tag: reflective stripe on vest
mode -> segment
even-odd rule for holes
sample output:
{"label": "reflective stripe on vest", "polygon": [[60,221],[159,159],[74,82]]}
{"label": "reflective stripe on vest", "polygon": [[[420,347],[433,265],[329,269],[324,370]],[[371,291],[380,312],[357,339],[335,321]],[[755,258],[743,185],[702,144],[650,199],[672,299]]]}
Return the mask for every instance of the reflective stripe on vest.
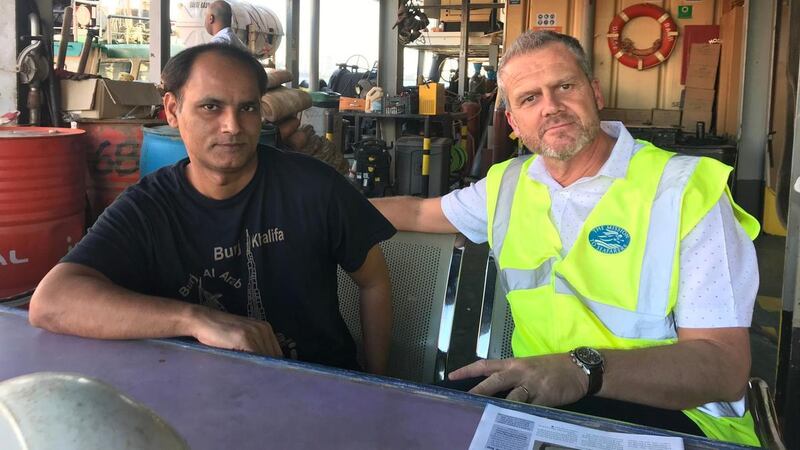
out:
{"label": "reflective stripe on vest", "polygon": [[[494,243],[492,250],[496,259],[501,253],[502,247],[505,240],[510,220],[512,205],[523,164],[530,158],[530,155],[515,158],[509,163],[503,174],[497,201],[497,206],[504,205],[495,210],[492,229],[493,233],[491,241]],[[506,283],[506,277],[502,277],[503,286],[508,293],[509,287]]]}

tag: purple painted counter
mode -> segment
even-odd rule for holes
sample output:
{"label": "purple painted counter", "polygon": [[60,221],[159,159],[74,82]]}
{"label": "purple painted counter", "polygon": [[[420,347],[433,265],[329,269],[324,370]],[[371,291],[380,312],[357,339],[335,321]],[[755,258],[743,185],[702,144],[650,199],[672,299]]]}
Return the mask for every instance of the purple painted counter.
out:
{"label": "purple painted counter", "polygon": [[[0,380],[38,371],[60,371],[81,373],[107,382],[129,396],[151,408],[174,427],[194,449],[254,448],[409,449],[467,449],[486,402],[551,418],[613,431],[670,435],[661,431],[554,410],[481,397],[443,389],[299,363],[218,350],[172,340],[102,341],[54,334],[31,327],[24,312],[0,307]],[[697,438],[686,438],[686,448],[739,448]]]}

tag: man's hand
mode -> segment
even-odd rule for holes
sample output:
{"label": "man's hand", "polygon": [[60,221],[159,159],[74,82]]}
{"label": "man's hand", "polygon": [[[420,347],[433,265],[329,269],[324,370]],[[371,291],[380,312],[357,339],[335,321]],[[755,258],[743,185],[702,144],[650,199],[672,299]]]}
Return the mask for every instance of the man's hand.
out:
{"label": "man's hand", "polygon": [[481,376],[489,377],[470,390],[471,393],[490,396],[498,392],[510,390],[506,399],[548,406],[559,406],[573,403],[583,398],[588,390],[588,376],[573,362],[568,354],[556,354],[544,356],[498,360],[480,360],[452,372],[449,377],[452,381]]}
{"label": "man's hand", "polygon": [[231,314],[204,307],[196,307],[192,328],[192,336],[205,345],[221,348],[250,352],[275,357],[283,357],[282,351],[271,327],[267,322]]}

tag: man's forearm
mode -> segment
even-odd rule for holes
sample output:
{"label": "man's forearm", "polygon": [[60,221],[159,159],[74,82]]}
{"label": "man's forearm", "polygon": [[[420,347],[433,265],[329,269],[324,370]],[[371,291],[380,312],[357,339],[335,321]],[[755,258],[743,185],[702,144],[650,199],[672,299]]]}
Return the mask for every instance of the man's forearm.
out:
{"label": "man's forearm", "polygon": [[40,284],[31,301],[29,318],[33,325],[55,332],[104,339],[123,339],[168,337],[192,334],[190,324],[195,306],[184,302],[139,294],[115,285],[109,281],[82,273],[75,273],[73,265],[58,265]]}
{"label": "man's forearm", "polygon": [[598,395],[604,397],[670,409],[687,409],[711,402],[739,400],[744,393],[750,366],[741,360],[749,361],[749,346],[744,357],[712,341],[699,339],[683,341],[670,345],[631,350],[602,350],[606,361],[603,386]]}
{"label": "man's forearm", "polygon": [[365,358],[368,372],[376,374],[385,374],[388,361],[392,323],[392,312],[390,288],[388,283],[361,289],[360,294],[360,314]]}
{"label": "man's forearm", "polygon": [[454,233],[459,232],[444,215],[441,204],[441,198],[431,198],[423,199],[407,196],[370,199],[371,203],[399,230],[432,233]]}
{"label": "man's forearm", "polygon": [[387,197],[370,199],[370,201],[398,230],[405,231],[418,231],[418,219],[422,200],[418,198],[409,196],[399,196],[397,197]]}

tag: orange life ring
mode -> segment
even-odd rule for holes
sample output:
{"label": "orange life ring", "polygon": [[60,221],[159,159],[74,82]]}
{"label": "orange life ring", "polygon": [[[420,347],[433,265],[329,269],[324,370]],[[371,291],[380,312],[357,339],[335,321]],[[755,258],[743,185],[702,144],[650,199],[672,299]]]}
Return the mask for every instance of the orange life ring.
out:
{"label": "orange life ring", "polygon": [[[657,65],[666,60],[670,55],[675,46],[679,34],[677,25],[667,11],[653,4],[647,3],[640,3],[626,8],[612,19],[607,35],[609,47],[613,56],[622,64],[641,71]],[[658,21],[661,26],[661,37],[655,41],[651,48],[642,50],[635,48],[630,40],[621,40],[621,34],[624,27],[631,19],[644,16],[650,17]]]}

